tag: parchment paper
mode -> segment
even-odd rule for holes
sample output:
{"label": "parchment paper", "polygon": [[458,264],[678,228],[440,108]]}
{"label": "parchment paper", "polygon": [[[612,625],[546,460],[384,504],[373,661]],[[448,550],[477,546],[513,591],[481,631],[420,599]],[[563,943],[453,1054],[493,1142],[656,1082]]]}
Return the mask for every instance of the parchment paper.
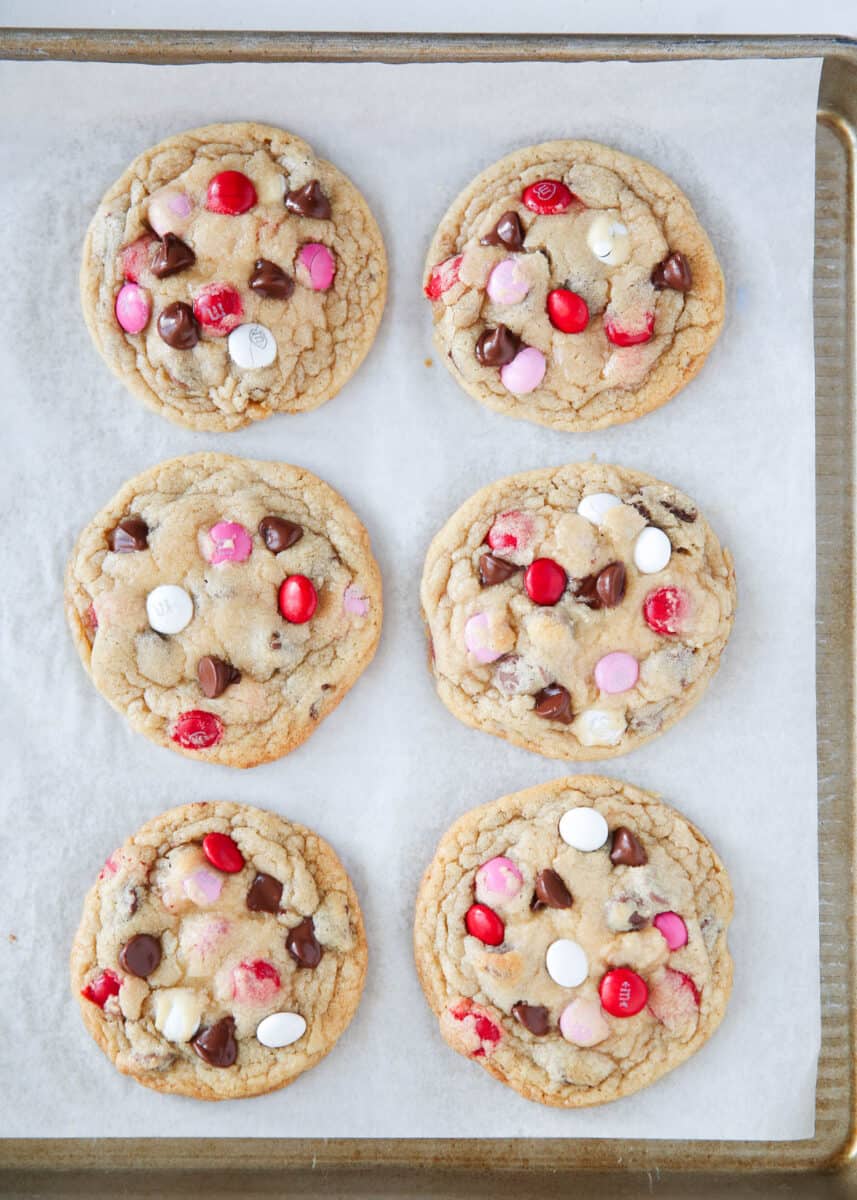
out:
{"label": "parchment paper", "polygon": [[[0,622],[3,884],[0,894],[2,1134],[22,1136],[593,1136],[787,1139],[812,1135],[819,1030],[814,689],[814,457],[811,288],[817,62],[750,62],[641,65],[307,66],[154,67],[4,63],[0,69],[3,445]],[[426,667],[417,585],[428,539],[473,490],[505,474],[593,455],[651,472],[689,492],[735,555],[741,606],[721,672],[696,710],[669,733],[605,770],[662,794],[705,830],[729,867],[736,895],[734,992],[722,1030],[690,1062],[642,1093],[599,1110],[563,1112],[529,1103],[444,1046],[420,990],[410,956],[412,909],[417,884],[440,834],[465,809],[565,772],[565,767],[459,725],[436,698]],[[126,479],[163,458],[205,448],[304,464],[342,490],[372,532],[385,580],[386,618],[379,656],[333,716],[289,758],[245,773],[184,760],[132,733],[86,680],[65,626],[60,594],[63,567],[78,531]],[[381,223],[391,259],[390,303],[378,342],[358,375],[333,402],[304,417],[276,417],[235,435],[199,435],[171,426],[125,393],[93,349],[81,316],[77,279],[82,238],[100,196],[138,152],[175,131],[213,120],[253,118],[295,129],[357,181]],[[67,955],[83,897],[106,855],[137,826],[169,806],[207,797],[264,805],[313,826],[337,848],[354,880],[367,920],[371,968],[360,1012],[333,1054],[288,1090],[259,1099],[213,1105],[151,1093],[116,1072],[84,1031],[67,982]],[[594,137],[657,163],[688,192],[723,261],[728,287],[728,324],[700,377],[664,409],[627,426],[587,436],[555,433],[493,414],[467,397],[433,358],[429,311],[418,286],[425,248],[448,203],[475,173],[514,147],[561,135]]]}

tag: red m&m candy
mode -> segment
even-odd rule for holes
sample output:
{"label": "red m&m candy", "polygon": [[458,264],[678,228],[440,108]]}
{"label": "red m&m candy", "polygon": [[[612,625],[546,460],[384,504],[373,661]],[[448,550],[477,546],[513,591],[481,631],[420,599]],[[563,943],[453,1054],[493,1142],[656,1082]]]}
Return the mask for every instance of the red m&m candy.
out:
{"label": "red m&m candy", "polygon": [[221,740],[223,733],[223,724],[216,714],[202,710],[191,710],[179,715],[170,734],[172,739],[184,748],[195,750],[209,748]]}
{"label": "red m&m candy", "polygon": [[653,631],[662,635],[674,635],[680,632],[683,620],[687,615],[689,607],[689,598],[685,592],[675,587],[670,586],[657,589],[647,595],[643,607],[643,612],[646,622]]}
{"label": "red m&m candy", "polygon": [[617,968],[607,972],[602,979],[598,989],[602,1006],[607,1012],[616,1017],[630,1017],[640,1012],[646,1004],[648,997],[648,988],[644,980],[635,972],[627,968]]}
{"label": "red m&m candy", "polygon": [[551,291],[547,298],[547,311],[552,325],[562,332],[571,334],[582,332],[587,327],[589,320],[589,311],[586,303],[580,295],[568,289],[560,288]]}
{"label": "red m&m candy", "polygon": [[203,852],[208,861],[219,870],[231,874],[239,872],[243,868],[245,860],[234,840],[227,835],[217,832],[213,832],[206,835],[202,844]]}
{"label": "red m&m candy", "polygon": [[553,606],[559,601],[566,587],[567,575],[563,568],[553,560],[548,558],[541,558],[533,561],[527,569],[524,579],[525,588],[529,597],[534,603],[544,606]]}
{"label": "red m&m candy", "polygon": [[425,295],[431,300],[439,299],[441,295],[457,283],[459,279],[459,271],[463,256],[456,255],[435,266],[430,273],[429,279],[424,289]]}
{"label": "red m&m candy", "polygon": [[243,307],[239,293],[228,284],[214,283],[201,289],[193,303],[193,314],[199,324],[214,336],[226,336],[239,324],[243,313]]}
{"label": "red m&m candy", "polygon": [[565,212],[576,198],[569,188],[561,181],[549,179],[542,179],[525,188],[522,194],[522,201],[527,208],[540,215],[557,215]]}
{"label": "red m&m candy", "polygon": [[476,903],[469,908],[465,916],[465,925],[468,933],[487,945],[494,946],[500,945],[504,941],[505,931],[504,923],[494,911],[484,904]]}
{"label": "red m&m candy", "polygon": [[213,177],[208,186],[206,197],[206,208],[211,212],[228,215],[238,215],[247,211],[257,203],[257,193],[251,180],[241,172],[230,170],[219,173]]}
{"label": "red m&m candy", "polygon": [[118,994],[121,984],[121,979],[113,971],[106,969],[80,991],[82,996],[103,1009],[107,1001],[110,997]]}
{"label": "red m&m candy", "polygon": [[280,586],[278,600],[279,611],[286,621],[296,624],[303,624],[310,620],[317,608],[318,598],[316,590],[311,581],[304,575],[293,575],[286,578]]}
{"label": "red m&m candy", "polygon": [[654,328],[654,315],[646,312],[643,326],[635,330],[620,327],[612,317],[604,321],[604,329],[608,340],[613,344],[620,347],[626,347],[647,342],[652,339]]}

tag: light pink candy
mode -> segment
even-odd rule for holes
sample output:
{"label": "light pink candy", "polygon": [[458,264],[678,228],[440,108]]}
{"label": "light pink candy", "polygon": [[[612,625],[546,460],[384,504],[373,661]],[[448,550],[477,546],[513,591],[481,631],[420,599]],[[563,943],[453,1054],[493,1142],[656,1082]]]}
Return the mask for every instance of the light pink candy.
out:
{"label": "light pink candy", "polygon": [[138,334],[145,328],[148,323],[151,313],[151,306],[146,292],[136,283],[125,283],[117,295],[115,303],[115,314],[118,322],[124,331],[130,334]]}
{"label": "light pink candy", "polygon": [[167,190],[153,196],[147,210],[147,218],[151,228],[162,238],[167,232],[179,232],[183,229],[185,221],[192,209],[192,201],[185,193]]}
{"label": "light pink candy", "polygon": [[514,898],[519,892],[523,883],[523,876],[517,866],[506,856],[498,856],[489,860],[478,869],[475,878],[475,894],[477,902],[489,904],[498,900]]}
{"label": "light pink candy", "polygon": [[467,650],[481,663],[490,663],[501,657],[502,651],[493,646],[490,639],[490,622],[486,613],[477,613],[470,617],[465,624],[464,639]]}
{"label": "light pink candy", "polygon": [[349,585],[345,590],[343,596],[343,610],[351,614],[361,616],[366,616],[369,611],[369,601],[356,585]]}
{"label": "light pink candy", "polygon": [[209,537],[213,545],[209,553],[209,560],[212,564],[216,565],[226,562],[243,562],[248,559],[252,551],[252,540],[246,529],[241,524],[230,522],[219,522],[209,530]]}
{"label": "light pink candy", "polygon": [[219,897],[222,890],[223,880],[212,872],[203,868],[194,872],[183,881],[183,889],[188,898],[196,904],[210,904],[215,902]]}
{"label": "light pink candy", "polygon": [[599,660],[594,669],[595,682],[601,691],[608,694],[615,694],[624,692],[635,686],[639,676],[639,665],[637,660],[631,655],[625,652],[612,652]]}
{"label": "light pink candy", "polygon": [[653,920],[654,927],[658,929],[666,941],[670,951],[679,949],[686,945],[688,941],[687,927],[681,916],[671,910],[656,915]]}
{"label": "light pink candy", "polygon": [[527,296],[531,285],[521,270],[519,262],[514,258],[507,258],[495,266],[489,276],[486,289],[489,297],[494,303],[506,305],[519,303]]}
{"label": "light pink candy", "polygon": [[500,373],[503,384],[512,394],[521,395],[530,393],[540,385],[546,372],[546,361],[544,355],[534,347],[526,347],[519,351],[513,360],[502,367]]}
{"label": "light pink candy", "polygon": [[594,1001],[581,998],[570,1003],[563,1011],[559,1020],[560,1031],[566,1040],[582,1047],[589,1047],[604,1041],[609,1034],[609,1027],[603,1016],[600,1005]]}
{"label": "light pink candy", "polygon": [[296,274],[298,281],[303,285],[317,291],[326,291],[331,285],[335,272],[335,261],[331,252],[325,245],[318,243],[308,243],[302,247],[297,257]]}

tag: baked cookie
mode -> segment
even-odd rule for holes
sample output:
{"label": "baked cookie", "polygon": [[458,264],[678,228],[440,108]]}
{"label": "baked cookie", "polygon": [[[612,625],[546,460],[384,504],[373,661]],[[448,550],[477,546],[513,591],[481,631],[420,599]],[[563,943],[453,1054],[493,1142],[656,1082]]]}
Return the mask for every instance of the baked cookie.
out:
{"label": "baked cookie", "polygon": [[736,597],[733,563],[692,501],[671,486],[636,471],[590,462],[517,474],[480,490],[451,517],[429,546],[420,594],[431,647],[431,663],[440,697],[459,720],[551,757],[589,761],[623,754],[671,726],[696,703],[717,667],[732,626]]}
{"label": "baked cookie", "polygon": [[86,234],[81,275],[83,313],[97,348],[116,375],[147,405],[177,423],[199,430],[232,430],[277,412],[310,411],[335,395],[358,368],[376,335],[385,302],[387,267],[380,231],[361,194],[338,169],[318,157],[302,139],[271,126],[241,122],[208,126],[172,136],[139,156],[105,195]]}
{"label": "baked cookie", "polygon": [[593,430],[634,419],[664,404],[697,374],[721,330],[724,314],[724,281],[715,253],[687,198],[665,174],[643,161],[594,142],[564,140],[528,147],[512,153],[482,172],[458,197],[441,222],[428,252],[423,287],[433,306],[435,342],[453,376],[471,396],[499,412],[565,430]]}
{"label": "baked cookie", "polygon": [[418,895],[414,934],[416,963],[423,988],[446,1042],[529,1099],[564,1108],[606,1103],[645,1087],[687,1059],[711,1036],[723,1017],[731,988],[732,964],[726,943],[733,905],[731,887],[723,865],[701,833],[675,811],[640,789],[601,776],[578,776],[558,780],[510,795],[466,813],[442,838]]}
{"label": "baked cookie", "polygon": [[202,453],[164,462],[129,481],[81,534],[66,571],[66,612],[81,659],[97,688],[134,728],[157,743],[198,759],[248,768],[283,755],[300,745],[346,693],[375,654],[382,618],[381,580],[365,528],[338,493],[308,471],[294,466]]}
{"label": "baked cookie", "polygon": [[361,913],[351,882],[332,848],[314,832],[269,812],[244,805],[220,802],[188,804],[171,810],[147,823],[107,860],[87,899],[71,953],[71,983],[89,1032],[121,1072],[156,1090],[212,1100],[251,1096],[284,1087],[328,1053],[355,1015],[364,983],[367,949]]}

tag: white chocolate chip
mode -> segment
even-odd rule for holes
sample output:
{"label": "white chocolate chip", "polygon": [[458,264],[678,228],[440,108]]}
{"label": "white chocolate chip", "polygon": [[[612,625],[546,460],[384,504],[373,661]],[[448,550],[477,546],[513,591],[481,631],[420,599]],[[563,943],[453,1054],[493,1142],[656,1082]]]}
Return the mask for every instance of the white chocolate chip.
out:
{"label": "white chocolate chip", "polygon": [[587,243],[594,256],[606,265],[617,266],[624,264],[630,256],[630,240],[627,228],[624,224],[605,212],[601,212],[594,217],[587,232]]}
{"label": "white chocolate chip", "polygon": [[307,1027],[306,1021],[301,1015],[291,1012],[279,1012],[268,1015],[260,1022],[256,1030],[257,1040],[264,1046],[271,1048],[279,1048],[287,1046],[299,1040],[305,1032]]}
{"label": "white chocolate chip", "polygon": [[155,1026],[167,1041],[181,1043],[189,1041],[199,1028],[202,1012],[202,1004],[195,991],[189,988],[173,988],[158,991],[155,996]]}
{"label": "white chocolate chip", "polygon": [[659,572],[665,568],[670,561],[672,550],[671,542],[666,534],[659,528],[652,526],[648,526],[638,535],[634,548],[634,562],[640,572],[644,574],[651,574]]}
{"label": "white chocolate chip", "polygon": [[189,624],[193,617],[193,603],[191,597],[182,587],[173,584],[159,585],[147,595],[146,607],[149,624],[155,631],[165,634],[178,634]]}
{"label": "white chocolate chip", "polygon": [[622,501],[614,495],[607,493],[597,493],[584,496],[578,505],[577,512],[593,524],[597,526],[601,524],[606,513],[611,509],[622,505]]}
{"label": "white chocolate chip", "polygon": [[246,323],[236,327],[228,336],[227,345],[229,356],[236,365],[244,369],[259,369],[272,365],[277,355],[277,345],[273,334],[265,326],[255,323]]}
{"label": "white chocolate chip", "polygon": [[584,950],[578,943],[568,939],[558,939],[548,946],[546,954],[546,968],[549,975],[558,985],[568,988],[579,986],[588,977],[588,961]]}
{"label": "white chocolate chip", "polygon": [[584,709],[573,722],[571,728],[583,746],[615,746],[621,739],[627,726],[624,714],[619,710]]}
{"label": "white chocolate chip", "polygon": [[562,840],[574,849],[585,852],[595,851],[605,844],[609,831],[606,819],[594,808],[583,806],[571,809],[564,813],[559,823],[559,833]]}

